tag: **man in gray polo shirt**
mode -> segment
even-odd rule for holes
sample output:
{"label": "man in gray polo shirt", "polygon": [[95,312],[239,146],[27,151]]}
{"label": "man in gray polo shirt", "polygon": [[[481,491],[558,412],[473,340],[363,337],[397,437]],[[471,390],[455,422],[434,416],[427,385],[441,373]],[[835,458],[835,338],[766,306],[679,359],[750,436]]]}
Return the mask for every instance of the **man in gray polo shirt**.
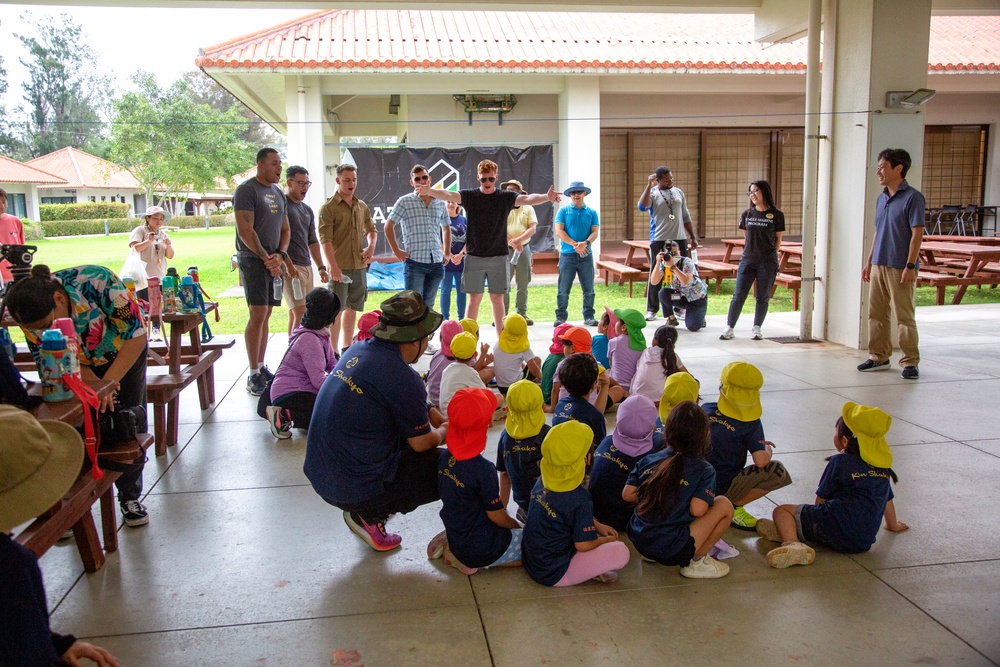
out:
{"label": "man in gray polo shirt", "polygon": [[[289,166],[286,171],[286,184],[287,212],[290,228],[290,240],[288,248],[288,258],[285,263],[285,276],[283,290],[284,299],[289,309],[289,336],[299,324],[306,308],[305,295],[312,291],[314,284],[312,266],[313,261],[318,268],[321,280],[325,284],[329,279],[328,273],[323,261],[316,231],[314,211],[303,201],[311,184],[308,171],[300,166]],[[293,282],[297,277],[300,282],[300,298],[295,297]]]}

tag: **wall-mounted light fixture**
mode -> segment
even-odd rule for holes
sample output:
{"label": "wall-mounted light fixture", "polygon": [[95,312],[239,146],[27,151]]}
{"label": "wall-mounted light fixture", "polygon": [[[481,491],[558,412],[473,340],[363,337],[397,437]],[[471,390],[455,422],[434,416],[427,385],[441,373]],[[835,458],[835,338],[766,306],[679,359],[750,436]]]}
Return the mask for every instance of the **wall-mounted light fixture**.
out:
{"label": "wall-mounted light fixture", "polygon": [[454,99],[463,106],[469,117],[469,124],[472,125],[472,113],[498,113],[498,124],[503,125],[503,115],[512,111],[517,102],[516,96],[507,94],[465,94],[463,95],[454,95]]}
{"label": "wall-mounted light fixture", "polygon": [[400,95],[396,94],[390,95],[389,110],[389,115],[398,115],[400,104]]}
{"label": "wall-mounted light fixture", "polygon": [[936,95],[936,90],[924,89],[922,88],[915,91],[892,91],[886,93],[886,107],[891,109],[895,108],[910,109],[916,108],[925,104]]}

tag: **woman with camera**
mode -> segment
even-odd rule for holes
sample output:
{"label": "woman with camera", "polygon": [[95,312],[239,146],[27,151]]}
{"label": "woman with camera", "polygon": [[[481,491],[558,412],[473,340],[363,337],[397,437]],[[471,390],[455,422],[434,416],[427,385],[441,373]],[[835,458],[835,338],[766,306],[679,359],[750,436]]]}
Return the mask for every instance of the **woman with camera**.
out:
{"label": "woman with camera", "polygon": [[[707,286],[698,273],[696,263],[691,259],[680,254],[679,244],[675,241],[670,241],[669,246],[657,255],[655,263],[650,272],[650,289],[658,289],[658,296],[662,309],[673,317],[675,309],[684,311],[685,327],[691,331],[697,331],[705,327],[707,308]],[[671,322],[668,317],[668,325],[677,326],[676,318]]]}
{"label": "woman with camera", "polygon": [[[165,220],[164,209],[158,206],[149,206],[145,213],[145,223],[133,229],[129,241],[129,246],[137,252],[144,263],[147,277],[157,277],[162,281],[167,271],[167,260],[173,258],[175,253],[170,237],[161,228]],[[140,299],[148,300],[148,287],[138,290],[137,295]]]}
{"label": "woman with camera", "polygon": [[[116,391],[101,402],[100,412],[128,411],[134,416],[136,432],[147,432],[146,405],[146,331],[138,302],[116,275],[108,268],[87,265],[51,272],[46,265],[37,265],[31,268],[31,275],[8,286],[5,300],[7,311],[24,332],[30,351],[38,364],[41,335],[59,318],[72,318],[79,341],[79,359],[83,380],[105,379],[116,383]],[[115,483],[126,525],[136,526],[148,523],[147,511],[140,502],[145,455],[141,454],[136,460],[122,467],[122,474]]]}

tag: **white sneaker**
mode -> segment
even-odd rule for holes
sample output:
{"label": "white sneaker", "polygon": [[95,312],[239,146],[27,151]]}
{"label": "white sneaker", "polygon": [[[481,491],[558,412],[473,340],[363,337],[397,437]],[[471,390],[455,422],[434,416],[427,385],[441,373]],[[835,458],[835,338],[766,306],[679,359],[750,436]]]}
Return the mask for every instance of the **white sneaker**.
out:
{"label": "white sneaker", "polygon": [[656,313],[655,313],[651,311],[647,311],[645,318],[646,321],[652,321],[656,319]]}
{"label": "white sneaker", "polygon": [[733,339],[735,335],[733,327],[727,327],[724,331],[720,336],[720,340],[728,340]]}
{"label": "white sneaker", "polygon": [[762,334],[761,327],[756,325],[752,327],[752,340],[762,340],[763,338]]}
{"label": "white sneaker", "polygon": [[809,565],[815,560],[815,553],[814,549],[800,542],[792,542],[783,545],[768,552],[766,558],[769,565],[774,568],[786,568],[793,565]]}
{"label": "white sneaker", "polygon": [[728,564],[720,562],[714,559],[710,555],[706,555],[700,559],[692,559],[689,565],[680,569],[680,575],[687,578],[702,579],[712,579],[721,578],[729,574],[730,569]]}

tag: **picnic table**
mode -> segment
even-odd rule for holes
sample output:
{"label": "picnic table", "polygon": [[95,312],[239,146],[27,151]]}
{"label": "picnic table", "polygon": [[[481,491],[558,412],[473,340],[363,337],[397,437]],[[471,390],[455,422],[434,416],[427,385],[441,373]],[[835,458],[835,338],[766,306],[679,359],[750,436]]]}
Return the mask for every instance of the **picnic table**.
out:
{"label": "picnic table", "polygon": [[942,242],[929,241],[921,244],[920,252],[924,271],[955,274],[952,283],[958,286],[951,304],[960,304],[968,286],[989,284],[994,287],[1000,280],[1000,265],[990,263],[1000,262],[1000,246],[979,245],[964,243]]}
{"label": "picnic table", "polygon": [[[783,241],[778,249],[779,262],[778,273],[789,273],[796,270],[790,265],[795,264],[801,265],[801,260],[803,252],[803,247],[801,242],[791,242]],[[739,256],[734,261],[733,254],[737,248],[742,252],[746,242],[744,238],[721,239],[721,241],[726,247],[726,251],[722,260],[727,263],[739,263]]]}
{"label": "picnic table", "polygon": [[924,242],[960,243],[967,244],[993,246],[1000,246],[1000,237],[995,236],[947,235],[939,235],[925,234],[922,238]]}

